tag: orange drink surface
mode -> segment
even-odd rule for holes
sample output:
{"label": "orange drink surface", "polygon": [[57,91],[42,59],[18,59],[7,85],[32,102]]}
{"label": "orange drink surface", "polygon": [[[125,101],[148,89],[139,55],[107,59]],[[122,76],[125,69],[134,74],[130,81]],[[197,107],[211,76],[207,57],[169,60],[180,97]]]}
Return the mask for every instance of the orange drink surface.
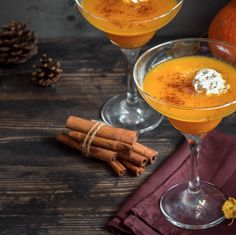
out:
{"label": "orange drink surface", "polygon": [[[203,134],[208,132],[215,128],[220,122],[222,118],[230,114],[236,110],[236,105],[231,103],[236,100],[236,67],[230,64],[217,59],[204,56],[187,56],[174,59],[168,60],[153,67],[146,75],[143,82],[144,99],[155,109],[166,116],[174,127],[184,133],[191,134]],[[208,94],[205,92],[198,92],[195,88],[192,81],[197,72],[206,68],[213,69],[221,74],[229,88],[226,92],[219,94]]]}
{"label": "orange drink surface", "polygon": [[80,11],[88,21],[94,26],[105,32],[113,43],[123,48],[136,48],[144,45],[153,37],[156,31],[168,23],[177,13],[181,5],[177,0],[83,0],[82,3],[83,10]]}

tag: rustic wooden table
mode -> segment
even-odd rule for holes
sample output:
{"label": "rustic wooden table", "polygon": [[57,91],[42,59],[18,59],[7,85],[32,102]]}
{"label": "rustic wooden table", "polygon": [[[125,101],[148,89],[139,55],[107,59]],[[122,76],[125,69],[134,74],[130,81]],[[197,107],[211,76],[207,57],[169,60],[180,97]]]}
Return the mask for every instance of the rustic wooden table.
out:
{"label": "rustic wooden table", "polygon": [[[111,234],[104,226],[115,214],[121,205],[150,174],[163,163],[164,159],[173,151],[183,138],[165,119],[159,127],[148,133],[140,135],[139,141],[158,150],[160,155],[156,163],[150,165],[142,176],[135,177],[130,174],[118,178],[110,167],[104,163],[93,159],[85,159],[77,152],[64,147],[55,141],[55,135],[63,131],[66,119],[70,114],[91,119],[99,119],[100,108],[107,99],[126,90],[125,74],[126,70],[122,55],[118,49],[105,39],[94,40],[90,39],[78,40],[49,40],[40,42],[38,55],[30,61],[22,65],[12,66],[0,66],[0,235],[24,234],[37,235],[41,234],[70,235],[74,234],[87,235],[94,235]],[[56,86],[47,88],[36,87],[31,80],[32,66],[43,52],[61,62],[64,72]],[[232,115],[223,121],[219,128],[226,133],[236,134],[236,116]]]}

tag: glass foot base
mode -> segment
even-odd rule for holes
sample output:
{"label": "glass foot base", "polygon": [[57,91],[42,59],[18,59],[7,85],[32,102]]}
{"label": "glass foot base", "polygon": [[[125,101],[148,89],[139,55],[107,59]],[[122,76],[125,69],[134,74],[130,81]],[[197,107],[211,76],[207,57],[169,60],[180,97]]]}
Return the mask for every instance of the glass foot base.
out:
{"label": "glass foot base", "polygon": [[144,100],[140,98],[138,100],[135,104],[129,104],[126,100],[126,94],[122,95],[116,96],[106,102],[101,111],[101,116],[104,122],[111,125],[118,127],[124,128],[137,131],[141,133],[152,130],[159,125],[163,118],[163,116],[146,104]]}
{"label": "glass foot base", "polygon": [[160,203],[160,207],[162,212],[168,221],[173,224],[179,227],[189,229],[204,229],[212,227],[222,222],[225,218],[223,215],[221,208],[225,200],[225,197],[221,191],[213,185],[209,183],[201,182],[201,189],[199,193],[188,193],[187,189],[188,187],[188,183],[180,184],[173,187],[163,194]]}

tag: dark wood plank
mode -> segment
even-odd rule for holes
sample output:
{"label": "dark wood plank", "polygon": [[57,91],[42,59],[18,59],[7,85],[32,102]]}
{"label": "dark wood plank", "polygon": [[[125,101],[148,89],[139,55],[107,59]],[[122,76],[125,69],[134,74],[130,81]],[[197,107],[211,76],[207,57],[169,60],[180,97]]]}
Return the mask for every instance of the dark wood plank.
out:
{"label": "dark wood plank", "polygon": [[[105,227],[108,220],[114,216],[122,202],[133,193],[136,188],[163,162],[182,140],[181,135],[165,120],[157,129],[139,136],[139,141],[160,151],[160,157],[156,163],[148,167],[144,175],[137,177],[128,174],[123,177],[117,177],[105,163],[91,159],[84,158],[77,152],[63,146],[55,141],[55,135],[63,131],[66,118],[70,115],[76,115],[87,118],[99,119],[100,109],[105,100],[114,95],[124,92],[126,88],[125,75],[126,69],[120,51],[106,40],[102,39],[96,41],[83,39],[79,40],[47,40],[39,43],[39,55],[23,65],[0,67],[0,234],[28,234],[37,235],[41,234],[72,235],[101,235],[110,234]],[[40,88],[34,85],[31,80],[32,65],[43,52],[61,62],[64,71],[58,84],[51,88]],[[219,128],[228,133],[236,134],[235,114],[224,121]]]}

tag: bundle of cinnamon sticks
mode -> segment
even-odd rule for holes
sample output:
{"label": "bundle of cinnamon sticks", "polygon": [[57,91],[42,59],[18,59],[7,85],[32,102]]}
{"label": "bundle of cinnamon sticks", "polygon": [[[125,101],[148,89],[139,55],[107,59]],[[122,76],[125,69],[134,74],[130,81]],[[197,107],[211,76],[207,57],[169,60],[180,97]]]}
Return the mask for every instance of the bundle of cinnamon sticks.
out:
{"label": "bundle of cinnamon sticks", "polygon": [[155,162],[158,155],[157,151],[137,142],[138,135],[137,132],[120,128],[116,128],[97,121],[92,121],[78,117],[70,116],[66,121],[66,126],[68,129],[68,133],[64,133],[57,135],[57,141],[83,153],[84,156],[99,159],[108,163],[109,166],[120,176],[124,175],[128,170],[137,176],[144,173],[146,164]]}

